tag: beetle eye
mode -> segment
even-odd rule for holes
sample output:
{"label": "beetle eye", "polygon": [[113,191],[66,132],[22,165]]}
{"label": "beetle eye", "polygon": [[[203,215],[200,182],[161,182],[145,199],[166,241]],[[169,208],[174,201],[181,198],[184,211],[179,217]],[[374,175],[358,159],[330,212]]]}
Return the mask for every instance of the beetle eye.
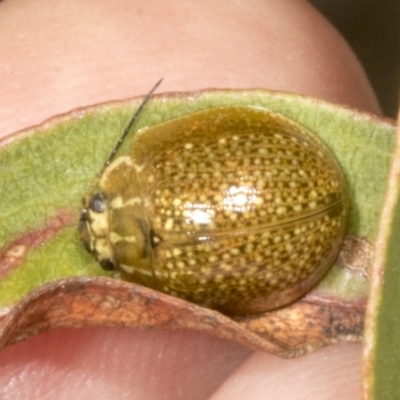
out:
{"label": "beetle eye", "polygon": [[105,202],[104,195],[101,193],[95,193],[91,198],[89,204],[89,208],[93,211],[97,213],[103,213],[105,210]]}
{"label": "beetle eye", "polygon": [[107,271],[113,271],[115,268],[114,262],[110,259],[106,258],[108,259],[103,259],[99,261],[100,264],[103,269]]}

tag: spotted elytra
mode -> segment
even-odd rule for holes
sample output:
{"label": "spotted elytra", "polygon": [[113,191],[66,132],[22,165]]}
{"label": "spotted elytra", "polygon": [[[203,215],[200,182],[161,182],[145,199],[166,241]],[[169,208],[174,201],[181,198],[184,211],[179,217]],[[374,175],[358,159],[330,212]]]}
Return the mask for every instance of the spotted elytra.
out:
{"label": "spotted elytra", "polygon": [[[288,304],[304,294],[320,279],[338,255],[344,235],[348,204],[345,182],[340,166],[325,145],[312,132],[282,116],[259,107],[245,106],[214,107],[136,131],[128,155],[116,155],[121,139],[84,199],[80,223],[80,235],[86,247],[105,269],[115,270],[121,278],[233,315],[248,315],[273,309]],[[159,83],[148,95],[124,132],[125,137],[143,106]]]}

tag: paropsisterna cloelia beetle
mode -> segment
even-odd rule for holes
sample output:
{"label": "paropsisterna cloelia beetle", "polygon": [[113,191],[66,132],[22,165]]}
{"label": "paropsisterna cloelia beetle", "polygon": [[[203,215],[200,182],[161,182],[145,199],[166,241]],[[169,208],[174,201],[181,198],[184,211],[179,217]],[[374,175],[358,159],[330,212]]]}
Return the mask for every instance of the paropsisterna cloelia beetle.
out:
{"label": "paropsisterna cloelia beetle", "polygon": [[348,210],[348,200],[344,176],[336,159],[324,144],[310,131],[289,119],[260,107],[246,106],[215,107],[187,115],[135,132],[128,155],[117,155],[120,144],[131,129],[137,116],[160,82],[147,96],[130,122],[122,137],[83,201],[80,224],[80,235],[86,247],[106,270],[116,270],[121,278],[233,315],[247,315],[266,311],[288,304],[304,294],[319,280],[336,258],[343,240]]}

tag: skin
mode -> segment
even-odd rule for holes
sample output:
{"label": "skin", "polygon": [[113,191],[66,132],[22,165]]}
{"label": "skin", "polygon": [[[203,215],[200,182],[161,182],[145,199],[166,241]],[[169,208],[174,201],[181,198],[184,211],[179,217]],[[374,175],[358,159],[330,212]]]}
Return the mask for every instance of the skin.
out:
{"label": "skin", "polygon": [[[223,88],[265,88],[301,93],[379,114],[379,106],[364,73],[353,54],[341,37],[307,2],[300,0],[205,0],[201,2],[124,0],[113,2],[89,0],[49,1],[6,0],[0,4],[0,74],[2,78],[0,100],[0,131],[2,136],[38,123],[51,116],[79,107],[113,99],[121,99],[144,94],[161,77],[165,78],[160,91],[182,91],[214,87]],[[56,398],[203,399],[262,399],[267,394],[274,398],[354,399],[359,398],[361,345],[343,344],[321,350],[299,359],[281,360],[271,355],[253,352],[235,343],[193,331],[143,331],[126,329],[86,328],[77,330],[61,329],[47,333],[3,350],[0,357],[0,397],[6,399]]]}

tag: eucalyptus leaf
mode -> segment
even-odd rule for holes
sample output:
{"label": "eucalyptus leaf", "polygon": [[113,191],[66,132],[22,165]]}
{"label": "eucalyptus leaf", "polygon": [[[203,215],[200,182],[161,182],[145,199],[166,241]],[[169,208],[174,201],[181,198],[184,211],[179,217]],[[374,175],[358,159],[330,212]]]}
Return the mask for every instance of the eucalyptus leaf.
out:
{"label": "eucalyptus leaf", "polygon": [[[82,198],[96,174],[101,168],[141,100],[135,100],[104,104],[76,111],[50,120],[39,126],[13,135],[0,142],[0,309],[7,310],[36,289],[62,278],[85,276],[108,276],[84,249],[78,238],[77,225]],[[128,151],[130,141],[138,128],[155,125],[173,118],[212,107],[232,105],[250,105],[264,107],[280,113],[310,129],[323,140],[336,156],[344,171],[349,189],[351,206],[348,231],[350,236],[364,240],[372,246],[379,228],[379,218],[388,184],[387,177],[395,142],[393,123],[377,117],[317,100],[296,95],[258,90],[236,91],[210,90],[199,92],[156,95],[145,107],[121,151]],[[351,273],[338,262],[310,295],[321,296],[340,305],[350,302],[357,308],[356,338],[360,336],[360,320],[368,290],[368,280],[364,274]],[[250,326],[257,325],[256,330],[263,331],[260,321],[249,320],[242,323]]]}

